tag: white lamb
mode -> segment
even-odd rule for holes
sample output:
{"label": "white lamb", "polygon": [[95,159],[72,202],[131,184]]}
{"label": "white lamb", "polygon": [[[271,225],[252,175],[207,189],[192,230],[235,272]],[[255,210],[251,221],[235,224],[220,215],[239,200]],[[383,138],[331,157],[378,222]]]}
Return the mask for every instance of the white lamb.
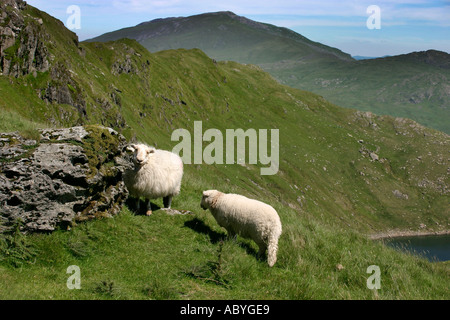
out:
{"label": "white lamb", "polygon": [[157,149],[143,144],[132,144],[127,147],[127,150],[133,153],[134,170],[126,170],[124,176],[124,181],[129,191],[130,195],[137,198],[137,209],[139,212],[139,198],[144,197],[147,202],[147,209],[146,214],[151,216],[152,212],[150,199],[154,199],[163,197],[163,203],[165,208],[170,208],[173,196],[179,195],[183,173],[183,163],[181,158],[177,155],[171,152]]}
{"label": "white lamb", "polygon": [[225,228],[228,232],[228,236],[232,237],[238,234],[242,237],[252,239],[259,247],[258,257],[262,257],[268,249],[267,263],[271,268],[277,260],[278,240],[282,232],[282,227],[280,219],[275,209],[269,205],[257,200],[250,199],[244,196],[235,194],[226,194],[216,190],[208,190],[203,192],[201,206],[204,210],[209,209],[219,225]]}

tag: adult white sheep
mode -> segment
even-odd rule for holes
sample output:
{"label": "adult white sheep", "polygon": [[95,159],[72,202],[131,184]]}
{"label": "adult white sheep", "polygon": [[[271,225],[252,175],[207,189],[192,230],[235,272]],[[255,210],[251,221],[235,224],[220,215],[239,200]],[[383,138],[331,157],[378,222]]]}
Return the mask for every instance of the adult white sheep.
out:
{"label": "adult white sheep", "polygon": [[146,214],[151,216],[152,212],[150,199],[154,199],[163,197],[163,203],[165,208],[170,208],[173,196],[178,195],[180,191],[183,172],[183,163],[181,158],[177,155],[171,152],[154,148],[143,144],[132,144],[127,147],[127,150],[133,153],[134,170],[125,170],[124,177],[124,181],[128,189],[131,196],[137,198],[137,209],[139,212],[139,198],[144,197],[147,202],[147,209]]}
{"label": "adult white sheep", "polygon": [[252,239],[259,247],[258,257],[262,257],[268,250],[267,261],[271,268],[275,263],[277,259],[278,243],[279,238],[282,232],[282,227],[280,219],[275,209],[269,205],[257,200],[251,199],[241,195],[235,194],[226,194],[216,190],[208,190],[203,192],[201,206],[204,210],[209,209],[219,225],[225,228],[228,232],[228,236],[232,237],[238,234],[242,237]]}

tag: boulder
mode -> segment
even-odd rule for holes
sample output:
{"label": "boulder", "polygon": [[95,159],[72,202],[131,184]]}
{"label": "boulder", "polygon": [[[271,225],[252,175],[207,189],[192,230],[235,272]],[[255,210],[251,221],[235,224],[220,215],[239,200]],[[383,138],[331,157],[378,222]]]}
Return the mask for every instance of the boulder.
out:
{"label": "boulder", "polygon": [[369,154],[371,159],[373,160],[371,161],[378,161],[379,159],[379,157],[376,153],[372,152]]}
{"label": "boulder", "polygon": [[52,129],[38,130],[33,134],[28,133],[25,137],[18,133],[0,133],[0,229],[5,231],[16,224],[20,218],[23,231],[52,231],[59,227],[66,228],[75,222],[101,217],[113,216],[118,213],[128,196],[128,192],[122,180],[122,175],[128,164],[123,151],[127,139],[112,129],[99,126],[80,126],[63,129]]}

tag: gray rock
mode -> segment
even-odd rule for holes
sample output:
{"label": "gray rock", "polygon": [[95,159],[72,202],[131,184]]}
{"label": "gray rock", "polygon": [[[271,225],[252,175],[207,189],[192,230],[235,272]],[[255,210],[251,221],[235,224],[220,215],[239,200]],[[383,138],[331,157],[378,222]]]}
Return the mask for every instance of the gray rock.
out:
{"label": "gray rock", "polygon": [[52,231],[59,226],[64,228],[74,222],[100,217],[116,215],[129,194],[122,180],[122,175],[129,162],[123,159],[127,156],[123,151],[126,141],[124,137],[111,129],[98,126],[40,130],[40,141],[26,139],[17,133],[0,134],[0,153],[2,161],[0,163],[0,221],[3,229],[13,226],[19,218],[25,231]]}
{"label": "gray rock", "polygon": [[398,190],[393,190],[395,191],[392,191],[395,197],[399,199],[401,199],[408,200],[409,198],[407,194],[404,194]]}
{"label": "gray rock", "polygon": [[376,153],[372,152],[371,151],[370,156],[373,161],[378,161],[379,159],[379,157]]}
{"label": "gray rock", "polygon": [[0,73],[17,77],[27,75],[36,71],[46,72],[49,68],[49,52],[44,42],[47,37],[41,26],[43,24],[33,20],[27,22],[22,12],[27,6],[26,2],[21,0],[5,0],[0,2],[0,12],[2,12],[0,19]]}
{"label": "gray rock", "polygon": [[181,210],[170,208],[160,208],[161,211],[166,213],[168,215],[172,215],[170,216],[177,215],[187,215],[187,214],[191,215],[194,213],[188,210]]}

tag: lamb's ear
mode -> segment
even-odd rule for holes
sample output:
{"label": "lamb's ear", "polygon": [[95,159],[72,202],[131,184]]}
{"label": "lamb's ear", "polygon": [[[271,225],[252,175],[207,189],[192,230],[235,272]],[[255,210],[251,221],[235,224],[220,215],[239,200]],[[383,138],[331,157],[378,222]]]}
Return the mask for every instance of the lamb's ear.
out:
{"label": "lamb's ear", "polygon": [[155,153],[155,148],[151,147],[147,150],[148,155],[149,154]]}
{"label": "lamb's ear", "polygon": [[205,197],[209,197],[211,194],[210,190],[205,190],[207,191],[203,191],[203,196]]}

